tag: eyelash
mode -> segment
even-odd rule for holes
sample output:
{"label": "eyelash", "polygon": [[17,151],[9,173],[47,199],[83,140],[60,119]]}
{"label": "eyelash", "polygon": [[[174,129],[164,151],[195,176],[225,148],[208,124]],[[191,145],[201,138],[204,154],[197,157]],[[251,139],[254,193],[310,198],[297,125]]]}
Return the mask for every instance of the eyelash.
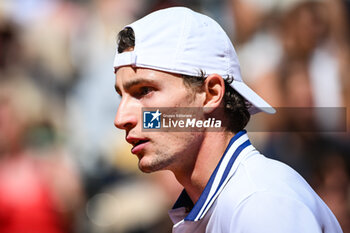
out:
{"label": "eyelash", "polygon": [[154,90],[154,88],[146,86],[144,87],[140,87],[138,91],[135,94],[136,97],[141,98],[148,95],[148,94]]}

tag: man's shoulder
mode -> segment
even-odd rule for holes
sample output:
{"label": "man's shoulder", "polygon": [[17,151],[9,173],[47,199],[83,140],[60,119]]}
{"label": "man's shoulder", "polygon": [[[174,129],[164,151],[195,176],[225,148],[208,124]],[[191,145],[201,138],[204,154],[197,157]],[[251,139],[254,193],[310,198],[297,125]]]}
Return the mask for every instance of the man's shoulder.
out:
{"label": "man's shoulder", "polygon": [[[239,225],[254,224],[257,226],[271,223],[268,218],[275,218],[274,227],[280,227],[277,220],[286,225],[291,225],[297,215],[305,219],[301,221],[308,225],[301,229],[315,229],[320,227],[325,222],[330,221],[332,226],[337,224],[333,215],[324,203],[302,177],[290,167],[280,162],[267,158],[260,154],[255,153],[241,162],[238,168],[218,198],[212,215],[213,219],[213,223],[221,225],[220,227],[228,228],[233,224]],[[290,230],[297,226],[289,226]],[[309,223],[305,223],[306,219]]]}
{"label": "man's shoulder", "polygon": [[252,193],[235,205],[234,209],[229,209],[231,206],[227,198],[225,202],[220,202],[219,200],[208,224],[208,228],[218,230],[213,232],[283,232],[287,233],[298,232],[327,232],[341,233],[342,231],[339,224],[333,214],[323,202],[316,198],[311,201],[315,203],[309,203],[302,199],[295,196],[289,196],[286,194],[276,192],[269,190],[260,190]]}
{"label": "man's shoulder", "polygon": [[293,197],[296,199],[302,199],[306,198],[305,202],[311,201],[315,196],[316,194],[306,181],[295,171],[292,168],[285,164],[275,160],[267,158],[259,153],[253,153],[241,161],[237,169],[224,189],[219,202],[231,203],[235,206],[239,205],[239,204],[250,196],[257,193],[280,195],[284,195],[287,197]]}

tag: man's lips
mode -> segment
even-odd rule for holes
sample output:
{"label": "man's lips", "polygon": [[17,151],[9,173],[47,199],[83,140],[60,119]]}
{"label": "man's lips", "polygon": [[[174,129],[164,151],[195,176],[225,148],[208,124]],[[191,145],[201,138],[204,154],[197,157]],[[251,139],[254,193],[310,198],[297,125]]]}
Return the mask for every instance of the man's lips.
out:
{"label": "man's lips", "polygon": [[132,145],[134,147],[131,150],[131,151],[133,154],[137,154],[139,152],[148,144],[149,140],[148,138],[141,138],[127,136],[126,141]]}

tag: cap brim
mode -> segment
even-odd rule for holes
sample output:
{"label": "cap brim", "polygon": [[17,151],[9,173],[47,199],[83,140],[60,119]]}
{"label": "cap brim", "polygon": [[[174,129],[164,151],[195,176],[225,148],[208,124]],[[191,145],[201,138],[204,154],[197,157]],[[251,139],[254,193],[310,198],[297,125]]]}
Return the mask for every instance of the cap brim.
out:
{"label": "cap brim", "polygon": [[257,94],[249,87],[244,83],[239,81],[233,81],[230,85],[240,94],[249,102],[253,105],[252,106],[249,110],[250,113],[253,114],[257,113],[261,111],[266,112],[264,113],[272,114],[276,113],[276,110],[271,106]]}

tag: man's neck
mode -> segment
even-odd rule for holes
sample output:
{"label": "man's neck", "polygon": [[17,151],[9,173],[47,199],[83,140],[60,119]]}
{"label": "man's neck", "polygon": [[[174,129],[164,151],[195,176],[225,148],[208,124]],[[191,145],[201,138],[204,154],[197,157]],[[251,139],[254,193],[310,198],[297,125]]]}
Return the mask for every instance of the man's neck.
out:
{"label": "man's neck", "polygon": [[221,158],[225,150],[234,134],[230,132],[208,132],[205,136],[201,144],[197,155],[191,166],[191,169],[185,168],[177,171],[173,171],[175,175],[177,180],[183,185],[186,191],[190,197],[193,203],[196,203],[210,178],[211,175],[215,169]]}

